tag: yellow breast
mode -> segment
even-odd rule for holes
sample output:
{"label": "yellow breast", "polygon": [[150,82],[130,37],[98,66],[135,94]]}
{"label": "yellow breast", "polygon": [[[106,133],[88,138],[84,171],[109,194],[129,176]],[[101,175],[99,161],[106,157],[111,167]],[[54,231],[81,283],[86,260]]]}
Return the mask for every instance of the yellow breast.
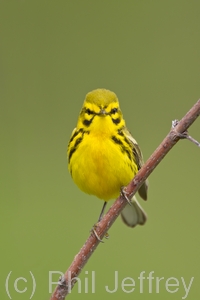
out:
{"label": "yellow breast", "polygon": [[112,140],[110,135],[108,136],[102,133],[99,134],[90,132],[90,134],[85,134],[83,139],[77,150],[73,155],[70,165],[72,176],[74,181],[83,192],[94,195],[106,201],[115,198],[119,195],[121,186],[126,186],[138,171],[135,163],[130,169],[130,161],[126,155],[122,151],[120,147]]}

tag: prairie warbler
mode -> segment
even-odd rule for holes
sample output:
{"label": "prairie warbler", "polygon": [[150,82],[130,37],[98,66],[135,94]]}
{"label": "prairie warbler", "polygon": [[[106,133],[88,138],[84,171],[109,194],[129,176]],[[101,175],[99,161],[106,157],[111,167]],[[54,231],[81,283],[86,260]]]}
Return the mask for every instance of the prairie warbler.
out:
{"label": "prairie warbler", "polygon": [[[83,106],[79,115],[77,126],[73,131],[68,145],[68,149],[67,153],[69,170],[74,181],[81,190],[88,194],[94,195],[103,200],[104,204],[99,219],[99,221],[102,217],[107,201],[115,198],[119,195],[121,188],[125,186],[131,181],[143,164],[143,158],[139,147],[136,141],[126,127],[116,94],[106,89],[97,89],[87,93]],[[146,215],[134,196],[131,201],[132,205],[127,204],[121,214],[122,219],[126,225],[133,227],[138,224],[143,225],[146,220]],[[141,197],[145,200],[147,199],[147,192],[148,186],[146,181],[138,191]]]}

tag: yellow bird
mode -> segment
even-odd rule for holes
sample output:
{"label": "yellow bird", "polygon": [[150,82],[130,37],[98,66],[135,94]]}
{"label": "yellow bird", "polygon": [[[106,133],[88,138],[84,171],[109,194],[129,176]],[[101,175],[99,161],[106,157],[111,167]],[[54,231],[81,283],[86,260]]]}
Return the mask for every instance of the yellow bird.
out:
{"label": "yellow bird", "polygon": [[[69,170],[74,181],[81,190],[88,194],[97,196],[100,199],[104,200],[104,204],[100,215],[99,220],[102,218],[105,207],[108,200],[113,199],[119,196],[121,189],[131,181],[143,164],[143,158],[139,147],[136,141],[126,127],[116,94],[114,92],[104,89],[97,89],[87,93],[83,106],[79,115],[77,126],[73,131],[68,146],[67,154]],[[122,219],[126,225],[133,227],[138,224],[143,225],[146,220],[146,214],[134,196],[131,201],[132,205],[127,204],[121,214]],[[146,181],[139,190],[140,195],[145,201],[147,198],[147,193],[148,185]]]}

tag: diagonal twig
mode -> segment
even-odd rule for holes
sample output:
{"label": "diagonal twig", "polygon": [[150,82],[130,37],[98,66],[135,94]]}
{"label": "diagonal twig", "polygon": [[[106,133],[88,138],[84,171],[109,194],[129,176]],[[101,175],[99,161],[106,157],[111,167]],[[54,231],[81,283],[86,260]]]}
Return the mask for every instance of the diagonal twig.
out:
{"label": "diagonal twig", "polygon": [[[134,178],[126,188],[126,194],[129,199],[134,195],[143,183],[165,156],[178,141],[179,139],[186,138],[190,140],[193,139],[188,135],[187,130],[200,114],[200,99],[186,114],[179,122],[176,122],[168,134],[162,142],[142,167]],[[82,269],[100,242],[92,232],[91,234],[79,252],[75,257],[71,265],[64,275],[60,279],[58,285],[52,295],[50,300],[63,300],[70,292],[76,282],[76,278],[80,273]],[[109,210],[99,223],[97,228],[95,228],[96,232],[100,238],[103,238],[116,219],[123,209],[127,204],[127,200],[121,195],[117,199]],[[195,140],[197,145],[200,144]]]}

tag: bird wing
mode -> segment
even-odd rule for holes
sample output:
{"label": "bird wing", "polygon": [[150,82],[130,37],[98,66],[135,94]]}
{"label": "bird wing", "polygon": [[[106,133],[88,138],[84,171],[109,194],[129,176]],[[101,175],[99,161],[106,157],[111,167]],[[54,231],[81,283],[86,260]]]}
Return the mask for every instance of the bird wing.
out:
{"label": "bird wing", "polygon": [[[137,167],[138,165],[138,171],[143,166],[144,162],[142,153],[139,146],[137,142],[133,137],[130,132],[126,129],[125,128],[125,133],[130,142],[131,142],[132,146],[133,153],[136,161]],[[147,199],[148,181],[146,180],[139,189],[138,192],[141,197],[145,200],[147,200]]]}

